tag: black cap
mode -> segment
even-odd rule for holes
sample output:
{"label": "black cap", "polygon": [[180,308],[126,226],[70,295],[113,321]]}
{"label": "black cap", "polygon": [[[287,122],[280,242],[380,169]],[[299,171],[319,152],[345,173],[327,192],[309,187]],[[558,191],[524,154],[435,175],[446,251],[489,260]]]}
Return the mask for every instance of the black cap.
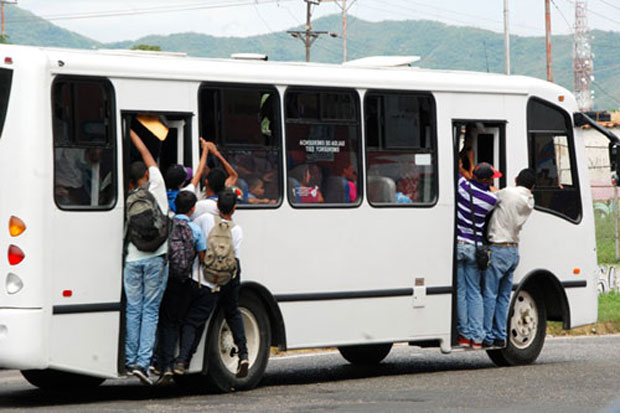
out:
{"label": "black cap", "polygon": [[491,164],[484,162],[477,164],[473,172],[473,173],[477,178],[482,179],[491,179],[500,178],[502,175],[502,173],[496,170]]}

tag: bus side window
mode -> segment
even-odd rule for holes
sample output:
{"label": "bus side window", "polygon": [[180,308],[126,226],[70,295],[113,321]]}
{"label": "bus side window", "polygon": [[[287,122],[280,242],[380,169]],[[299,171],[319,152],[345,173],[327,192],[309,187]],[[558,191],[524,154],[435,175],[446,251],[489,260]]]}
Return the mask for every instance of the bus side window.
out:
{"label": "bus side window", "polygon": [[369,202],[374,206],[397,205],[426,205],[433,204],[437,197],[435,134],[435,111],[434,100],[430,94],[414,94],[410,92],[369,91],[365,99],[365,111],[368,194]]}
{"label": "bus side window", "polygon": [[281,188],[281,153],[279,97],[276,88],[269,86],[220,86],[211,84],[201,88],[199,93],[200,113],[200,129],[202,137],[217,144],[224,156],[239,175],[237,185],[243,194],[241,207],[251,204],[255,206],[266,206],[279,204],[283,196]]}
{"label": "bus side window", "polygon": [[535,205],[537,209],[554,213],[575,222],[580,220],[582,212],[574,150],[574,141],[570,116],[556,106],[538,99],[533,98],[528,102],[528,106],[529,166],[536,172],[536,186],[534,190]]}
{"label": "bus side window", "polygon": [[361,198],[360,178],[358,172],[361,165],[360,144],[360,127],[359,106],[357,94],[350,90],[290,88],[285,94],[287,158],[289,200],[292,205],[309,204],[325,204],[349,206],[359,205]]}
{"label": "bus side window", "polygon": [[54,196],[56,204],[62,209],[109,209],[113,207],[117,197],[115,165],[115,148],[112,113],[113,90],[108,80],[84,80],[77,78],[61,78],[54,82],[52,91],[53,95],[54,182]]}

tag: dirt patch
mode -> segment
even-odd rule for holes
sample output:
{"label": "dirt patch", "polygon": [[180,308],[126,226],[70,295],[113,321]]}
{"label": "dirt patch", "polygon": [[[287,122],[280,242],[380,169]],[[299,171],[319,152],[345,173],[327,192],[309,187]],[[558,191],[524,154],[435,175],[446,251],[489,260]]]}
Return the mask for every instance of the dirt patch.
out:
{"label": "dirt patch", "polygon": [[563,330],[561,322],[548,322],[547,334],[554,336],[571,336],[594,335],[615,334],[620,333],[620,321],[610,321],[608,322],[602,322],[576,328],[569,330]]}

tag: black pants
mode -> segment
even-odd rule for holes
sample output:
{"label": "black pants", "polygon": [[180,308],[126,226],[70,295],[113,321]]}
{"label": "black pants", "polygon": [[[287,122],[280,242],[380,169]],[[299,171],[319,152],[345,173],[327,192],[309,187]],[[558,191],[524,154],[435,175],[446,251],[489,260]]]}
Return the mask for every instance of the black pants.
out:
{"label": "black pants", "polygon": [[169,279],[162,301],[160,308],[158,331],[157,356],[156,363],[162,370],[172,366],[174,359],[176,345],[180,334],[180,330],[185,316],[189,308],[190,301],[191,285],[192,280],[187,279],[184,283],[174,279]]}
{"label": "black pants", "polygon": [[234,341],[238,349],[238,356],[240,360],[248,357],[245,332],[241,314],[238,308],[240,285],[240,276],[238,275],[217,292],[212,292],[210,288],[204,286],[199,287],[197,282],[190,280],[189,295],[189,308],[184,318],[181,330],[180,352],[177,361],[188,364],[198,345],[207,320],[219,302],[222,306],[226,320],[231,329]]}

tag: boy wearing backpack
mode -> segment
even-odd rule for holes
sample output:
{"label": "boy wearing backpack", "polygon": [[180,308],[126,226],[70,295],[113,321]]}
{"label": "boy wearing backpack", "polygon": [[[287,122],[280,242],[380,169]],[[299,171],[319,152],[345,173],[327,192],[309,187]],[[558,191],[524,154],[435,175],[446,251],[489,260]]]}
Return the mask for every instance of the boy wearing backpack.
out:
{"label": "boy wearing backpack", "polygon": [[160,310],[158,350],[157,354],[158,366],[162,374],[162,382],[166,382],[173,374],[172,365],[180,328],[189,304],[190,280],[196,255],[203,261],[206,248],[206,242],[202,231],[199,226],[190,221],[189,217],[194,210],[197,199],[194,193],[189,191],[180,191],[175,200],[177,213],[173,219],[172,226],[168,242],[169,274],[168,284],[165,291]]}
{"label": "boy wearing backpack", "polygon": [[168,268],[166,256],[168,249],[167,241],[169,228],[167,215],[168,205],[164,180],[153,157],[141,139],[134,131],[130,130],[131,141],[141,155],[143,162],[135,162],[130,166],[129,193],[126,204],[126,252],[123,273],[123,281],[126,300],[126,323],[125,368],[128,373],[136,376],[145,384],[153,384],[148,376],[148,368],[152,355],[158,320],[159,308],[168,277]]}
{"label": "boy wearing backpack", "polygon": [[184,318],[181,334],[180,351],[174,366],[174,374],[184,374],[206,322],[220,300],[237,346],[239,362],[236,377],[241,378],[247,376],[249,365],[245,333],[238,303],[240,286],[239,267],[239,256],[243,235],[242,228],[231,220],[235,210],[237,195],[230,189],[226,189],[219,194],[217,205],[219,210],[219,215],[203,214],[194,221],[207,236],[207,248],[204,259],[200,264],[195,264],[190,285],[190,307]]}

